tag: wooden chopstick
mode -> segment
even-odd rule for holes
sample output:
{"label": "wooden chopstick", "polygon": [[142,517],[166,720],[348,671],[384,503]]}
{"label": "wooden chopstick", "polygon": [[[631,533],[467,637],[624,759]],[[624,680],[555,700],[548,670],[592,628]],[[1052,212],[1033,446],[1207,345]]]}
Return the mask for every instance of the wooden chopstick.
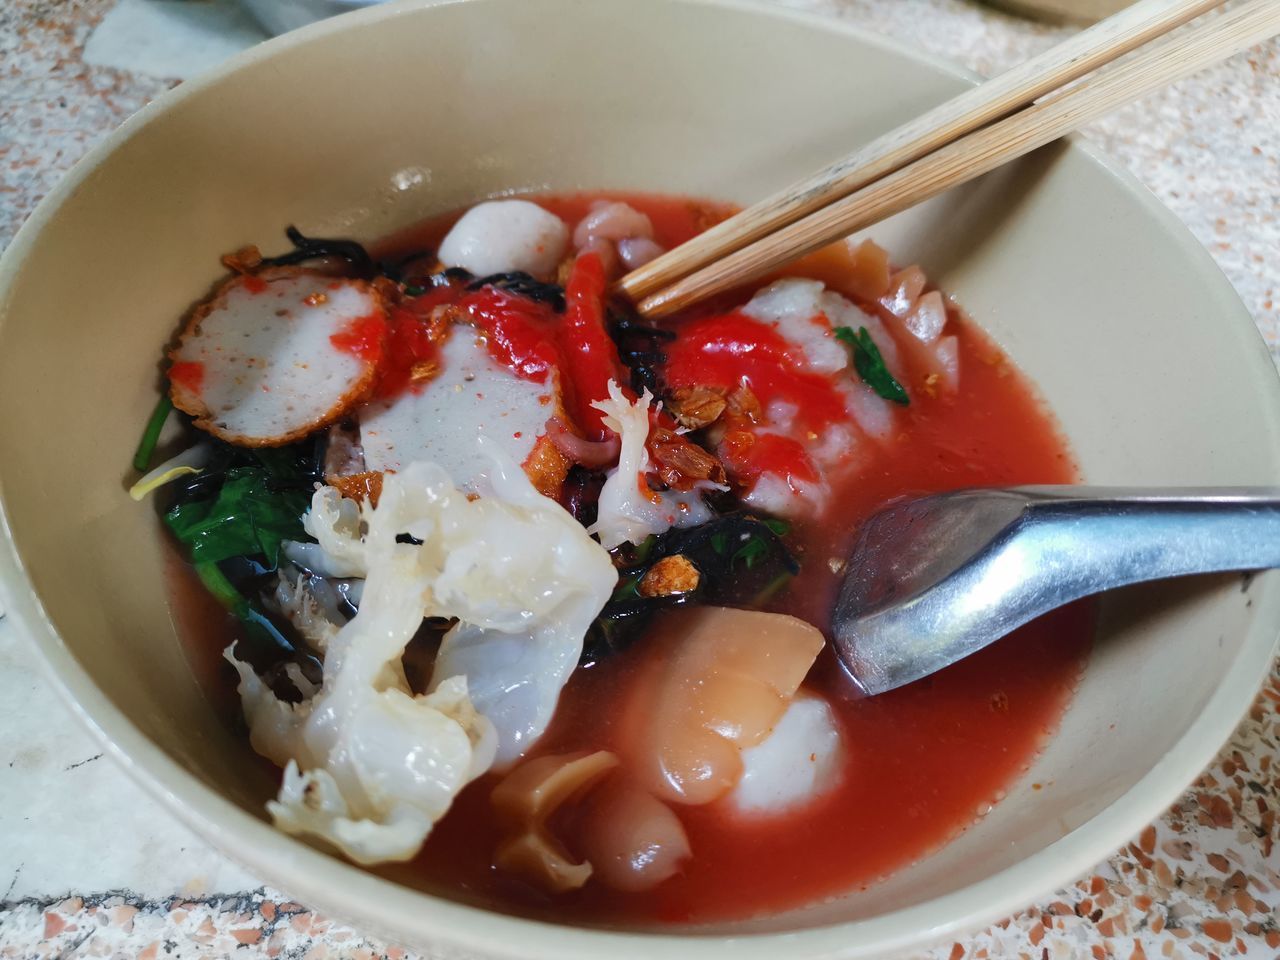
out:
{"label": "wooden chopstick", "polygon": [[1113,67],[1054,94],[1014,114],[956,140],[878,180],[714,262],[638,302],[637,309],[643,316],[662,317],[704,298],[759,277],[773,269],[976,177],[1049,143],[1105,113],[1280,33],[1280,0],[1248,0],[1236,8]]}
{"label": "wooden chopstick", "polygon": [[1016,110],[1222,4],[1225,0],[1144,0],[927,112],[786,189],[754,205],[620,279],[617,290],[635,302],[706,265],[890,173],[965,134]]}

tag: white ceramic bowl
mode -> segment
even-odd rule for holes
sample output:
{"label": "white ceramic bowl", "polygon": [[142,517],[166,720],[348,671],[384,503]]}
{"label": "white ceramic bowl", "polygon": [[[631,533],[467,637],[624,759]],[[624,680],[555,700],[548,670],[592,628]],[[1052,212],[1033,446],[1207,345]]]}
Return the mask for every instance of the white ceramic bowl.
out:
{"label": "white ceramic bowl", "polygon": [[[0,545],[0,580],[10,612],[41,650],[52,677],[110,753],[177,816],[290,896],[402,942],[450,956],[549,958],[862,957],[950,935],[1005,913],[1085,871],[1155,818],[1212,756],[1246,708],[1269,662],[1280,610],[1276,576],[1202,580],[1123,591],[1108,600],[1093,660],[1059,731],[1027,776],[990,815],[948,847],[876,887],[803,911],[697,931],[598,931],[531,922],[451,902],[448,891],[418,891],[403,871],[366,872],[272,830],[261,807],[273,785],[205,701],[172,630],[162,580],[164,553],[157,519],[124,495],[132,446],[157,393],[160,350],[181,314],[219,275],[218,255],[249,241],[270,245],[290,222],[308,232],[373,238],[439,210],[509,189],[625,188],[751,201],[962,88],[968,78],[848,26],[740,3],[603,0],[418,1],[371,9],[276,39],[160,99],[97,148],[38,208],[0,263],[0,488],[5,534]],[[1080,142],[1056,146],[874,230],[900,261],[918,261],[981,322],[1043,390],[1093,482],[1142,484],[1276,483],[1280,478],[1280,394],[1274,369],[1246,312],[1208,257],[1179,224],[1134,182]]]}

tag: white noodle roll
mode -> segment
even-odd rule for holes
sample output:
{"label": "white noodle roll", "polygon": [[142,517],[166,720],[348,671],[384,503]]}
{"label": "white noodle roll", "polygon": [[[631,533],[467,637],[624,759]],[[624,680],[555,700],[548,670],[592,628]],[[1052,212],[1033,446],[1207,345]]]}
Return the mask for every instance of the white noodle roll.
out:
{"label": "white noodle roll", "polygon": [[[492,765],[499,752],[507,759],[534,742],[549,720],[562,686],[579,655],[586,628],[612,592],[617,576],[607,554],[562,508],[538,494],[521,469],[488,444],[494,463],[487,494],[475,500],[456,488],[440,466],[418,463],[385,478],[378,505],[362,504],[353,517],[334,488],[318,488],[305,523],[334,568],[366,575],[357,615],[327,639],[322,683],[309,699],[297,704],[281,702],[248,666],[227,655],[240,674],[239,689],[254,748],[286,769],[281,792],[267,807],[282,830],[322,838],[360,864],[410,859],[460,790]],[[400,666],[405,647],[427,616],[456,617],[467,634],[521,636],[526,656],[514,662],[492,654],[490,645],[457,643],[441,654],[428,696],[414,696]],[[520,709],[503,710],[505,691],[513,691]],[[476,709],[482,702],[502,727]],[[405,532],[423,543],[399,542]],[[467,675],[447,668],[460,662]]]}
{"label": "white noodle roll", "polygon": [[502,768],[524,754],[544,732],[554,712],[561,689],[579,660],[586,632],[610,596],[618,576],[607,553],[561,506],[538,494],[520,468],[497,460],[488,478],[491,493],[474,502],[478,505],[495,499],[522,510],[528,523],[497,523],[486,532],[454,547],[445,559],[444,572],[435,587],[442,614],[460,618],[444,638],[432,673],[431,690],[450,676],[466,676],[475,706],[496,725],[499,737],[496,764]]}

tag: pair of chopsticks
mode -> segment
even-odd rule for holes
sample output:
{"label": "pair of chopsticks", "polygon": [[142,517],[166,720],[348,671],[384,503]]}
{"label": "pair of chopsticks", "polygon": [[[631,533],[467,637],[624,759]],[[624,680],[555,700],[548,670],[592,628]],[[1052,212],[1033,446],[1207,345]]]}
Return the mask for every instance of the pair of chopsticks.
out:
{"label": "pair of chopsticks", "polygon": [[1280,0],[1247,0],[1092,76],[1088,75],[1223,4],[1224,0],[1144,0],[1016,67],[940,105],[789,188],[750,207],[620,279],[616,290],[633,302],[644,317],[663,317],[705,298],[760,277],[789,262],[1035,150],[1114,109],[1280,33]]}

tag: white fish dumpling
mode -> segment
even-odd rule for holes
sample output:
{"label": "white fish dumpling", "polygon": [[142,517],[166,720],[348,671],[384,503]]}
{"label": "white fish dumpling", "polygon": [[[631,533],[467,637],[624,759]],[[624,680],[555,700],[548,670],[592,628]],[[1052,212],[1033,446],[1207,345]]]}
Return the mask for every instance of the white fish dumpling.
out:
{"label": "white fish dumpling", "polygon": [[472,207],[457,222],[442,241],[438,253],[441,262],[450,267],[461,267],[478,276],[517,271],[522,271],[543,279],[551,277],[568,249],[569,231],[564,222],[537,204],[524,200],[511,199],[485,202]]}
{"label": "white fish dumpling", "polygon": [[430,688],[453,676],[466,676],[474,705],[497,727],[499,742],[495,763],[500,769],[520,757],[537,741],[551,720],[562,688],[579,660],[586,631],[610,596],[618,576],[607,552],[562,507],[539,494],[520,469],[507,464],[493,468],[488,478],[492,496],[482,496],[472,507],[495,499],[520,510],[518,522],[506,515],[495,515],[492,526],[449,551],[444,574],[436,586],[441,614],[460,618],[444,639],[435,662]]}

